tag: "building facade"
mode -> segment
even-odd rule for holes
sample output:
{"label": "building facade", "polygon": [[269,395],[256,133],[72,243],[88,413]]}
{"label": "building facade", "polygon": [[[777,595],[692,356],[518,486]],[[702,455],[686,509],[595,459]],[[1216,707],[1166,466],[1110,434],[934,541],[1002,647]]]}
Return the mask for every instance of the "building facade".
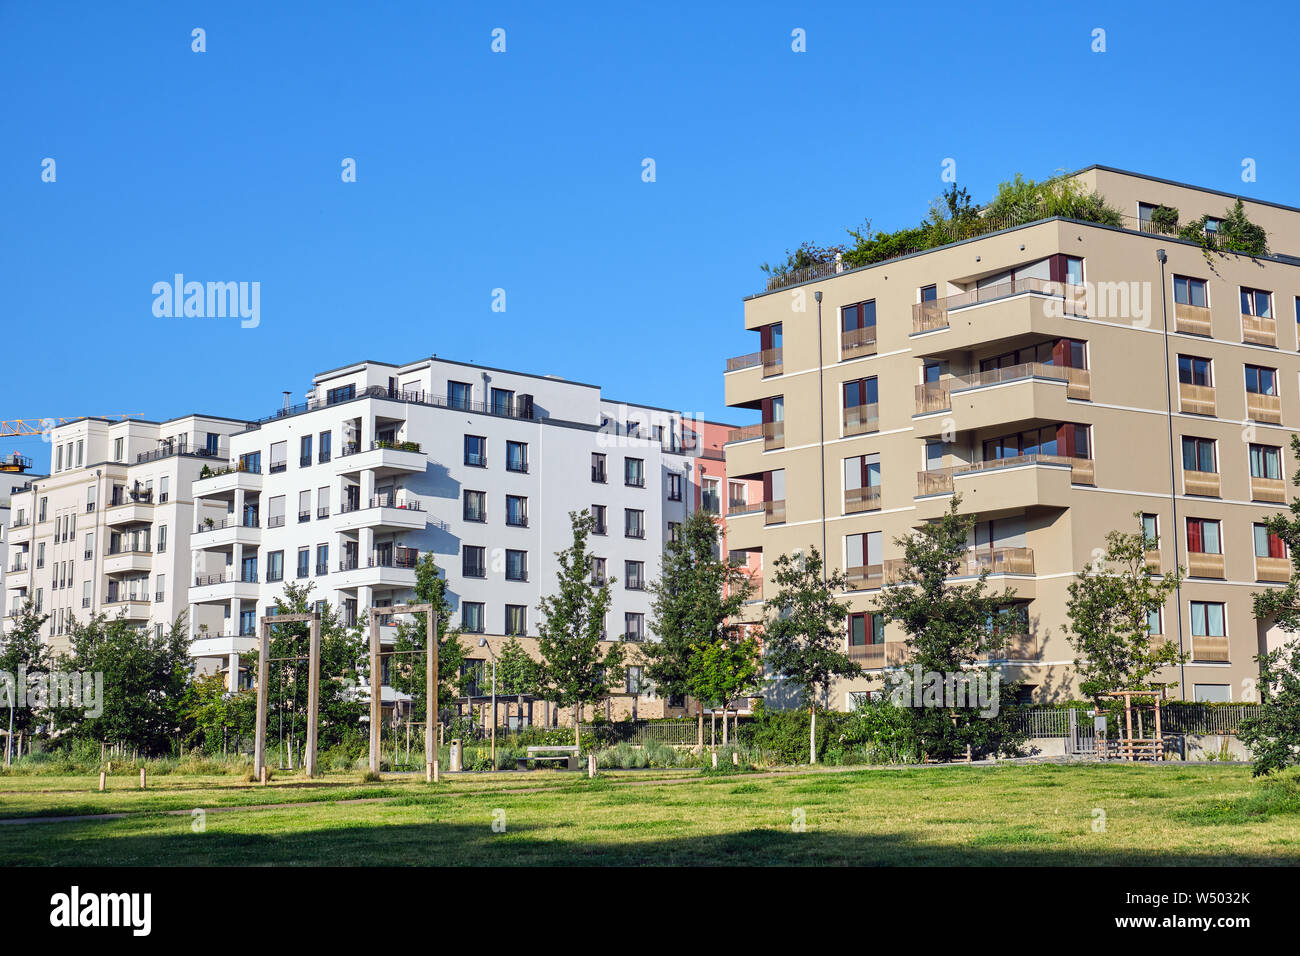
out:
{"label": "building facade", "polygon": [[[882,623],[871,610],[903,556],[894,541],[947,510],[954,495],[976,520],[964,577],[988,567],[992,586],[1015,591],[1000,629],[1013,635],[1000,663],[1039,700],[1074,696],[1073,651],[1065,637],[1067,589],[1078,569],[1101,553],[1108,530],[1146,528],[1152,566],[1187,568],[1183,586],[1149,625],[1154,640],[1174,640],[1189,660],[1163,676],[1176,696],[1209,701],[1251,699],[1259,669],[1253,657],[1280,637],[1252,617],[1252,593],[1287,581],[1290,559],[1261,523],[1288,506],[1294,462],[1288,440],[1300,421],[1300,210],[1247,199],[1244,212],[1268,234],[1269,256],[1208,253],[1197,243],[1161,233],[1152,219],[1159,207],[1176,210],[1182,224],[1207,216],[1210,231],[1238,197],[1102,167],[1073,174],[1125,214],[1120,227],[1060,219],[1037,221],[931,250],[766,291],[745,300],[744,323],[759,350],[727,362],[726,403],[762,416],[725,446],[729,474],[762,482],[761,505],[730,514],[729,547],[773,556],[815,548],[847,576],[851,616],[844,647],[872,676],[903,661],[904,633]],[[845,708],[875,683],[855,679],[835,688],[833,705]]]}

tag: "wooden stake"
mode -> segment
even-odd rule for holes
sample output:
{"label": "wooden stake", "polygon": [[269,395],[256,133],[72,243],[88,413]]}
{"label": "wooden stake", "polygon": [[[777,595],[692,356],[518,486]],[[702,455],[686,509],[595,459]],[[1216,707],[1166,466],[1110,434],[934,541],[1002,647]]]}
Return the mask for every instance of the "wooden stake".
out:
{"label": "wooden stake", "polygon": [[99,791],[103,793],[106,789],[106,773],[102,770],[99,775]]}
{"label": "wooden stake", "polygon": [[140,772],[140,782],[139,784],[141,790],[146,789],[146,769],[143,767],[141,767]]}

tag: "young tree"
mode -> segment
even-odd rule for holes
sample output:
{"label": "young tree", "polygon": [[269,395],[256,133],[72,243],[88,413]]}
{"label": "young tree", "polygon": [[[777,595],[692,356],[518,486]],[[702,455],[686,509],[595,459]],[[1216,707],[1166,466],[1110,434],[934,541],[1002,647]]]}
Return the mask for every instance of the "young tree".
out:
{"label": "young tree", "polygon": [[511,638],[502,646],[497,665],[498,687],[501,693],[508,696],[531,695],[538,690],[541,669],[539,663],[533,659],[516,639]]}
{"label": "young tree", "polygon": [[256,695],[254,690],[227,692],[225,677],[219,673],[193,677],[187,688],[181,707],[182,731],[188,745],[212,755],[225,754],[231,745],[237,746],[240,740],[255,734]]}
{"label": "young tree", "polygon": [[[440,711],[450,706],[455,695],[459,691],[466,653],[461,641],[461,628],[452,624],[446,581],[431,552],[426,552],[417,564],[413,604],[429,603],[436,609],[439,671],[438,707]],[[427,676],[424,656],[401,653],[393,659],[401,663],[391,669],[391,683],[396,691],[411,695],[414,712],[421,712],[425,709]],[[398,622],[394,648],[398,652],[421,651],[425,649],[427,630],[426,615],[422,611]]]}
{"label": "young tree", "polygon": [[718,522],[710,513],[700,510],[692,513],[682,525],[678,538],[669,544],[662,559],[660,577],[648,585],[652,596],[650,631],[658,638],[641,647],[646,677],[653,683],[658,694],[666,698],[681,697],[693,692],[691,686],[696,648],[716,646],[733,635],[735,625],[730,623],[753,594],[754,586],[745,570],[720,556]]}
{"label": "young tree", "polygon": [[543,659],[540,683],[558,706],[572,705],[574,712],[575,744],[580,744],[580,725],[583,705],[599,703],[610,695],[612,682],[623,678],[623,648],[615,643],[602,655],[601,646],[609,604],[612,578],[598,585],[592,583],[587,542],[594,525],[593,517],[587,512],[570,512],[573,538],[571,546],[555,554],[559,565],[556,593],[540,599],[539,649]]}
{"label": "young tree", "polygon": [[85,622],[73,622],[70,637],[71,654],[60,656],[58,670],[103,675],[102,713],[93,717],[74,708],[59,708],[55,719],[72,737],[104,743],[121,743],[147,754],[166,754],[181,724],[181,710],[192,667],[183,614],[157,637],[152,628],[135,625],[120,618],[109,619],[100,613]]}
{"label": "young tree", "polygon": [[713,707],[721,706],[723,714],[723,746],[728,742],[728,707],[730,701],[743,693],[756,689],[762,674],[761,654],[757,640],[749,637],[734,637],[729,635],[720,637],[708,644],[697,645],[693,648],[688,686],[691,695]]}
{"label": "young tree", "polygon": [[38,714],[29,706],[17,708],[20,691],[19,682],[27,675],[49,674],[51,660],[48,647],[41,642],[40,629],[50,616],[37,611],[29,599],[17,612],[16,620],[10,632],[0,639],[0,693],[5,699],[0,701],[8,706],[8,735],[6,739],[5,766],[10,765],[13,755],[12,748],[15,734],[31,734],[37,726]]}
{"label": "young tree", "polygon": [[848,610],[835,596],[846,589],[844,575],[839,570],[824,575],[823,558],[814,546],[803,556],[779,555],[772,565],[777,593],[763,604],[766,618],[763,634],[766,661],[771,672],[799,689],[804,703],[810,710],[810,763],[816,763],[816,709],[819,696],[826,697],[835,678],[850,678],[861,674],[862,668],[839,649],[843,644]]}
{"label": "young tree", "polygon": [[907,646],[911,671],[885,678],[890,694],[911,687],[919,673],[929,690],[939,678],[946,685],[960,677],[964,680],[967,700],[970,687],[998,688],[997,709],[948,706],[907,707],[916,736],[929,756],[943,761],[971,751],[1012,750],[1017,742],[1002,704],[1014,701],[1014,687],[1001,681],[999,668],[980,663],[985,653],[1001,650],[1005,645],[1004,631],[1021,634],[1029,622],[1010,612],[1015,594],[1009,588],[1000,594],[987,593],[987,568],[982,569],[974,585],[954,585],[948,579],[965,572],[969,541],[975,518],[958,513],[959,496],[954,497],[946,514],[917,531],[894,542],[904,549],[903,569],[891,587],[883,589],[876,608],[886,621],[899,624],[908,634]]}
{"label": "young tree", "polygon": [[1146,563],[1146,553],[1157,545],[1147,540],[1139,512],[1136,532],[1111,531],[1106,536],[1107,549],[1099,561],[1085,563],[1068,589],[1066,634],[1078,656],[1075,661],[1082,693],[1098,701],[1103,694],[1122,689],[1147,689],[1151,678],[1163,667],[1175,666],[1183,660],[1176,646],[1167,640],[1153,646],[1148,623],[1149,613],[1161,610],[1181,581],[1181,567],[1159,579]]}

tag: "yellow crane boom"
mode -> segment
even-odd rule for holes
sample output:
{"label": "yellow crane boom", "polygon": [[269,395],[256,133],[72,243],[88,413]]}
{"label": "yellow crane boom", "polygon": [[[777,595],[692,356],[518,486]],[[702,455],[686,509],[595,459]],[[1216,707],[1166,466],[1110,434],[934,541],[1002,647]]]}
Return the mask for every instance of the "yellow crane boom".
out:
{"label": "yellow crane boom", "polygon": [[93,417],[104,418],[118,418],[125,420],[131,417],[140,417],[142,413],[122,413],[114,415],[94,416],[77,416],[66,418],[23,419],[9,420],[0,420],[0,438],[7,437],[37,436],[45,434],[51,429],[66,424]]}

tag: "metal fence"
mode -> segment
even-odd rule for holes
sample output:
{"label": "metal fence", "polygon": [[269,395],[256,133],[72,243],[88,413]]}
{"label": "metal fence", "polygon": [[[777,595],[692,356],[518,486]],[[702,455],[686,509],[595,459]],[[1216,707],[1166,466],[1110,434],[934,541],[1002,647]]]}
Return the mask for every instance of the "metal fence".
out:
{"label": "metal fence", "polygon": [[[1161,725],[1163,734],[1235,734],[1242,721],[1259,714],[1259,704],[1234,704],[1213,706],[1201,703],[1169,702],[1161,705]],[[1071,737],[1070,708],[1024,708],[1012,716],[1013,726],[1033,738]],[[1076,726],[1081,730],[1092,727],[1092,718],[1087,710],[1074,708]],[[1123,709],[1106,711],[1111,720],[1123,721]],[[1144,714],[1149,715],[1150,710],[1143,708]],[[1144,720],[1151,721],[1147,715]]]}

